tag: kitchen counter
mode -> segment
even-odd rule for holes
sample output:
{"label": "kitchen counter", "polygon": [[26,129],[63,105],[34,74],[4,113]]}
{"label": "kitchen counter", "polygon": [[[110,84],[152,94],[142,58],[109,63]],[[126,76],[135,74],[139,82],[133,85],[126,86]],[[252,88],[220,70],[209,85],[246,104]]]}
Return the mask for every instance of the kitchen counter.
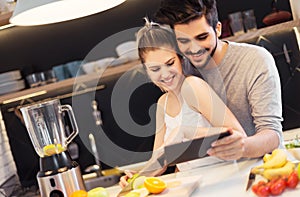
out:
{"label": "kitchen counter", "polygon": [[[162,179],[167,180],[178,178],[187,177],[200,176],[200,181],[198,186],[191,196],[194,197],[204,196],[206,197],[225,196],[229,196],[233,197],[238,196],[256,196],[251,190],[245,191],[250,170],[253,167],[261,164],[263,160],[259,159],[252,159],[236,162],[224,162],[210,165],[188,170],[167,175],[161,176]],[[281,196],[290,197],[300,196],[300,184],[298,184],[297,188],[292,190],[290,189],[286,189]],[[116,196],[121,189],[119,186],[108,187],[107,190],[111,196]],[[256,183],[260,178],[259,176],[256,179]]]}
{"label": "kitchen counter", "polygon": [[[167,180],[177,178],[197,176],[197,174],[200,178],[200,182],[198,186],[191,196],[194,197],[204,196],[206,197],[225,196],[229,196],[233,197],[238,196],[250,196],[254,197],[256,196],[251,190],[245,191],[247,183],[249,173],[251,168],[258,165],[262,164],[262,159],[251,159],[247,160],[243,160],[238,162],[229,161],[231,162],[216,162],[209,165],[203,165],[200,167],[190,169],[186,168],[186,170],[179,172],[162,176],[161,177],[162,179]],[[300,182],[296,189],[286,189],[281,196],[288,197],[294,197],[300,195]],[[293,139],[296,134],[300,132],[300,127],[295,129],[289,130],[284,132],[284,140]],[[116,196],[121,189],[119,186],[114,186],[112,187],[108,187],[107,190],[111,196]],[[204,158],[198,161],[202,163],[207,163],[208,158]],[[256,181],[257,182],[262,179],[261,176],[257,176]],[[138,166],[137,163],[133,165]],[[145,163],[140,163],[143,165]]]}

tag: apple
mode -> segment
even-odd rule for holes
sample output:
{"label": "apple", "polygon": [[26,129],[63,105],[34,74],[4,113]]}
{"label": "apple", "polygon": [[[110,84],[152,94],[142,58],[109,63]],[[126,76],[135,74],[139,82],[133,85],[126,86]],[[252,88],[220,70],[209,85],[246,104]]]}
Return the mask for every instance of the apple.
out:
{"label": "apple", "polygon": [[97,187],[88,191],[88,197],[109,197],[109,193],[107,192],[105,188],[101,187]]}

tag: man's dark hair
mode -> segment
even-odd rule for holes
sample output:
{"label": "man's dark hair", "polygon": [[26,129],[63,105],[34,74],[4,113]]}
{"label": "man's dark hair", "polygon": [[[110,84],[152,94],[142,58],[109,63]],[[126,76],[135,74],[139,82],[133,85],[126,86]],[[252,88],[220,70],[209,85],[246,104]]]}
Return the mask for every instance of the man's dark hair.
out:
{"label": "man's dark hair", "polygon": [[215,29],[218,22],[218,15],[216,5],[216,0],[161,0],[160,8],[155,15],[155,21],[162,24],[169,24],[172,28],[177,24],[186,24],[205,15],[205,17],[209,25]]}

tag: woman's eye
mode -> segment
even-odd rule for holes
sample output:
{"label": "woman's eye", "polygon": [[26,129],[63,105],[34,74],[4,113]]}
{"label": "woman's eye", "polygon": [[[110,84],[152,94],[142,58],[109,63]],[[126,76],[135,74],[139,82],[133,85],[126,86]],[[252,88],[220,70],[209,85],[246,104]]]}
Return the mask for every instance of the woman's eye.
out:
{"label": "woman's eye", "polygon": [[167,66],[172,66],[173,65],[175,61],[170,61],[172,62],[167,63]]}

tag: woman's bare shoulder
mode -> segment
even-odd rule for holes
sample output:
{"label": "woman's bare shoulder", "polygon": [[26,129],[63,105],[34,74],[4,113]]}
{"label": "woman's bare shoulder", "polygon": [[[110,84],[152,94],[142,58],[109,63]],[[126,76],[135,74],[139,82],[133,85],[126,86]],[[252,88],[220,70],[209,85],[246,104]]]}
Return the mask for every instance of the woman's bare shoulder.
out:
{"label": "woman's bare shoulder", "polygon": [[183,88],[192,87],[194,86],[205,85],[207,84],[204,80],[198,77],[194,76],[189,76],[187,77],[186,77],[183,83]]}
{"label": "woman's bare shoulder", "polygon": [[164,105],[166,98],[168,93],[165,93],[161,96],[160,97],[158,100],[158,104],[160,105]]}

